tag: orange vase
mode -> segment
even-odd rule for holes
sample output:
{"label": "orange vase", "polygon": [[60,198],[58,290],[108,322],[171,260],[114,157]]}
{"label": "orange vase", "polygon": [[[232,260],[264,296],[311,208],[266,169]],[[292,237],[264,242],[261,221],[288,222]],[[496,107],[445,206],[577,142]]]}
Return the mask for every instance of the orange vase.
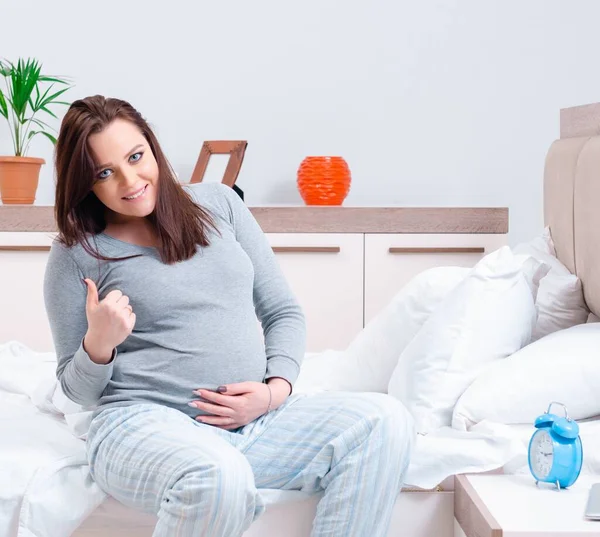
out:
{"label": "orange vase", "polygon": [[308,205],[341,205],[350,190],[351,176],[350,170],[346,162],[342,157],[332,156],[307,156],[300,165],[297,174],[297,185],[304,202]]}

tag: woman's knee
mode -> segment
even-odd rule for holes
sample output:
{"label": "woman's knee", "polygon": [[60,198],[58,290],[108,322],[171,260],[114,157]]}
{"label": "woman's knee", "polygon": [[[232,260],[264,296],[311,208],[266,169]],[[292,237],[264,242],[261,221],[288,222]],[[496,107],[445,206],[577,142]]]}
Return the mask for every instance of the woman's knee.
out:
{"label": "woman's knee", "polygon": [[364,406],[364,411],[372,426],[370,430],[372,434],[376,434],[381,437],[382,449],[386,449],[390,452],[403,455],[401,461],[410,456],[416,435],[414,420],[402,402],[386,394],[374,393],[362,394]]}
{"label": "woman's knee", "polygon": [[178,509],[187,509],[197,514],[199,509],[210,517],[218,517],[222,514],[229,517],[238,512],[241,518],[245,518],[249,512],[253,514],[257,506],[257,492],[251,467],[243,454],[225,459],[201,463],[193,462],[175,476],[172,485],[165,490],[162,500],[162,507],[175,503]]}

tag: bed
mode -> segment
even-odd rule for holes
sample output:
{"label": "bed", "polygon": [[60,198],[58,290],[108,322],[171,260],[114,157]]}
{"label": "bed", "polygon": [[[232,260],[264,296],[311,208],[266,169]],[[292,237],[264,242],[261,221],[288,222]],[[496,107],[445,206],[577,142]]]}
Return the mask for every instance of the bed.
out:
{"label": "bed", "polygon": [[[3,372],[0,382],[0,420],[3,430],[12,432],[13,442],[0,444],[0,494],[5,524],[11,529],[7,537],[53,536],[72,535],[76,537],[150,537],[155,521],[154,516],[128,509],[99,491],[87,473],[81,429],[86,417],[75,410],[69,414],[69,403],[58,396],[53,381],[53,354],[31,351],[25,342],[12,342],[0,347],[0,367]],[[587,303],[593,313],[600,317],[600,184],[596,170],[600,169],[600,104],[561,111],[561,138],[552,144],[547,155],[544,177],[544,221],[550,226],[559,258],[570,271],[581,278]],[[518,432],[521,443],[497,429],[484,427],[472,432],[470,438],[445,430],[419,438],[405,487],[397,499],[389,536],[418,537],[452,537],[454,516],[453,475],[471,471],[501,471],[509,461],[521,456],[530,430],[522,427]],[[269,490],[263,492],[268,505],[266,513],[247,531],[245,537],[308,537],[318,497],[310,497],[301,492],[284,492]],[[0,307],[0,322],[11,325],[10,308]],[[23,486],[20,494],[6,495],[9,486],[15,489],[19,483]],[[17,468],[23,460],[37,461],[26,469]],[[428,461],[444,459],[444,464],[433,467]],[[67,484],[72,487],[69,497],[64,494]]]}

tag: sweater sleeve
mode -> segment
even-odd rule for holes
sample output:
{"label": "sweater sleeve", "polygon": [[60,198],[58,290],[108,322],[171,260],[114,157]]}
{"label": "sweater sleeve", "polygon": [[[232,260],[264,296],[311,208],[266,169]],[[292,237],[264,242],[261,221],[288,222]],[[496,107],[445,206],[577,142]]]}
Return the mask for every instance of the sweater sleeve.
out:
{"label": "sweater sleeve", "polygon": [[116,347],[113,351],[113,356],[109,364],[98,364],[93,362],[83,346],[83,339],[87,331],[86,303],[87,289],[83,281],[84,275],[66,247],[55,240],[52,244],[45,271],[43,289],[45,306],[57,358],[57,366],[56,375],[66,396],[76,403],[87,406],[96,404],[112,376],[113,362],[117,352]]}
{"label": "sweater sleeve", "polygon": [[274,377],[280,377],[288,381],[292,387],[297,379],[305,351],[306,341],[306,330],[304,314],[281,269],[266,236],[250,211],[234,190],[225,185],[220,185],[229,206],[236,238],[251,260],[254,268],[254,277],[253,298],[256,312],[264,333],[267,362],[267,369],[265,380]]}

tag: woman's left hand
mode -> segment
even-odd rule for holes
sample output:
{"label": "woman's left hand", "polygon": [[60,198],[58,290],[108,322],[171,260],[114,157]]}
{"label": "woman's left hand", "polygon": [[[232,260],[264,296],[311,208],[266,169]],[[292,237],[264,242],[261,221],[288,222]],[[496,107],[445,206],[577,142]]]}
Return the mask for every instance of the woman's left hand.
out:
{"label": "woman's left hand", "polygon": [[[240,383],[230,384],[218,387],[218,392],[202,389],[192,392],[210,402],[205,402],[196,400],[191,402],[190,405],[212,415],[201,415],[196,417],[197,421],[226,429],[234,429],[244,426],[267,412],[271,399],[271,408],[276,408],[275,393],[270,393],[273,386],[258,382],[249,381]],[[277,379],[283,382],[288,383],[282,379]]]}

